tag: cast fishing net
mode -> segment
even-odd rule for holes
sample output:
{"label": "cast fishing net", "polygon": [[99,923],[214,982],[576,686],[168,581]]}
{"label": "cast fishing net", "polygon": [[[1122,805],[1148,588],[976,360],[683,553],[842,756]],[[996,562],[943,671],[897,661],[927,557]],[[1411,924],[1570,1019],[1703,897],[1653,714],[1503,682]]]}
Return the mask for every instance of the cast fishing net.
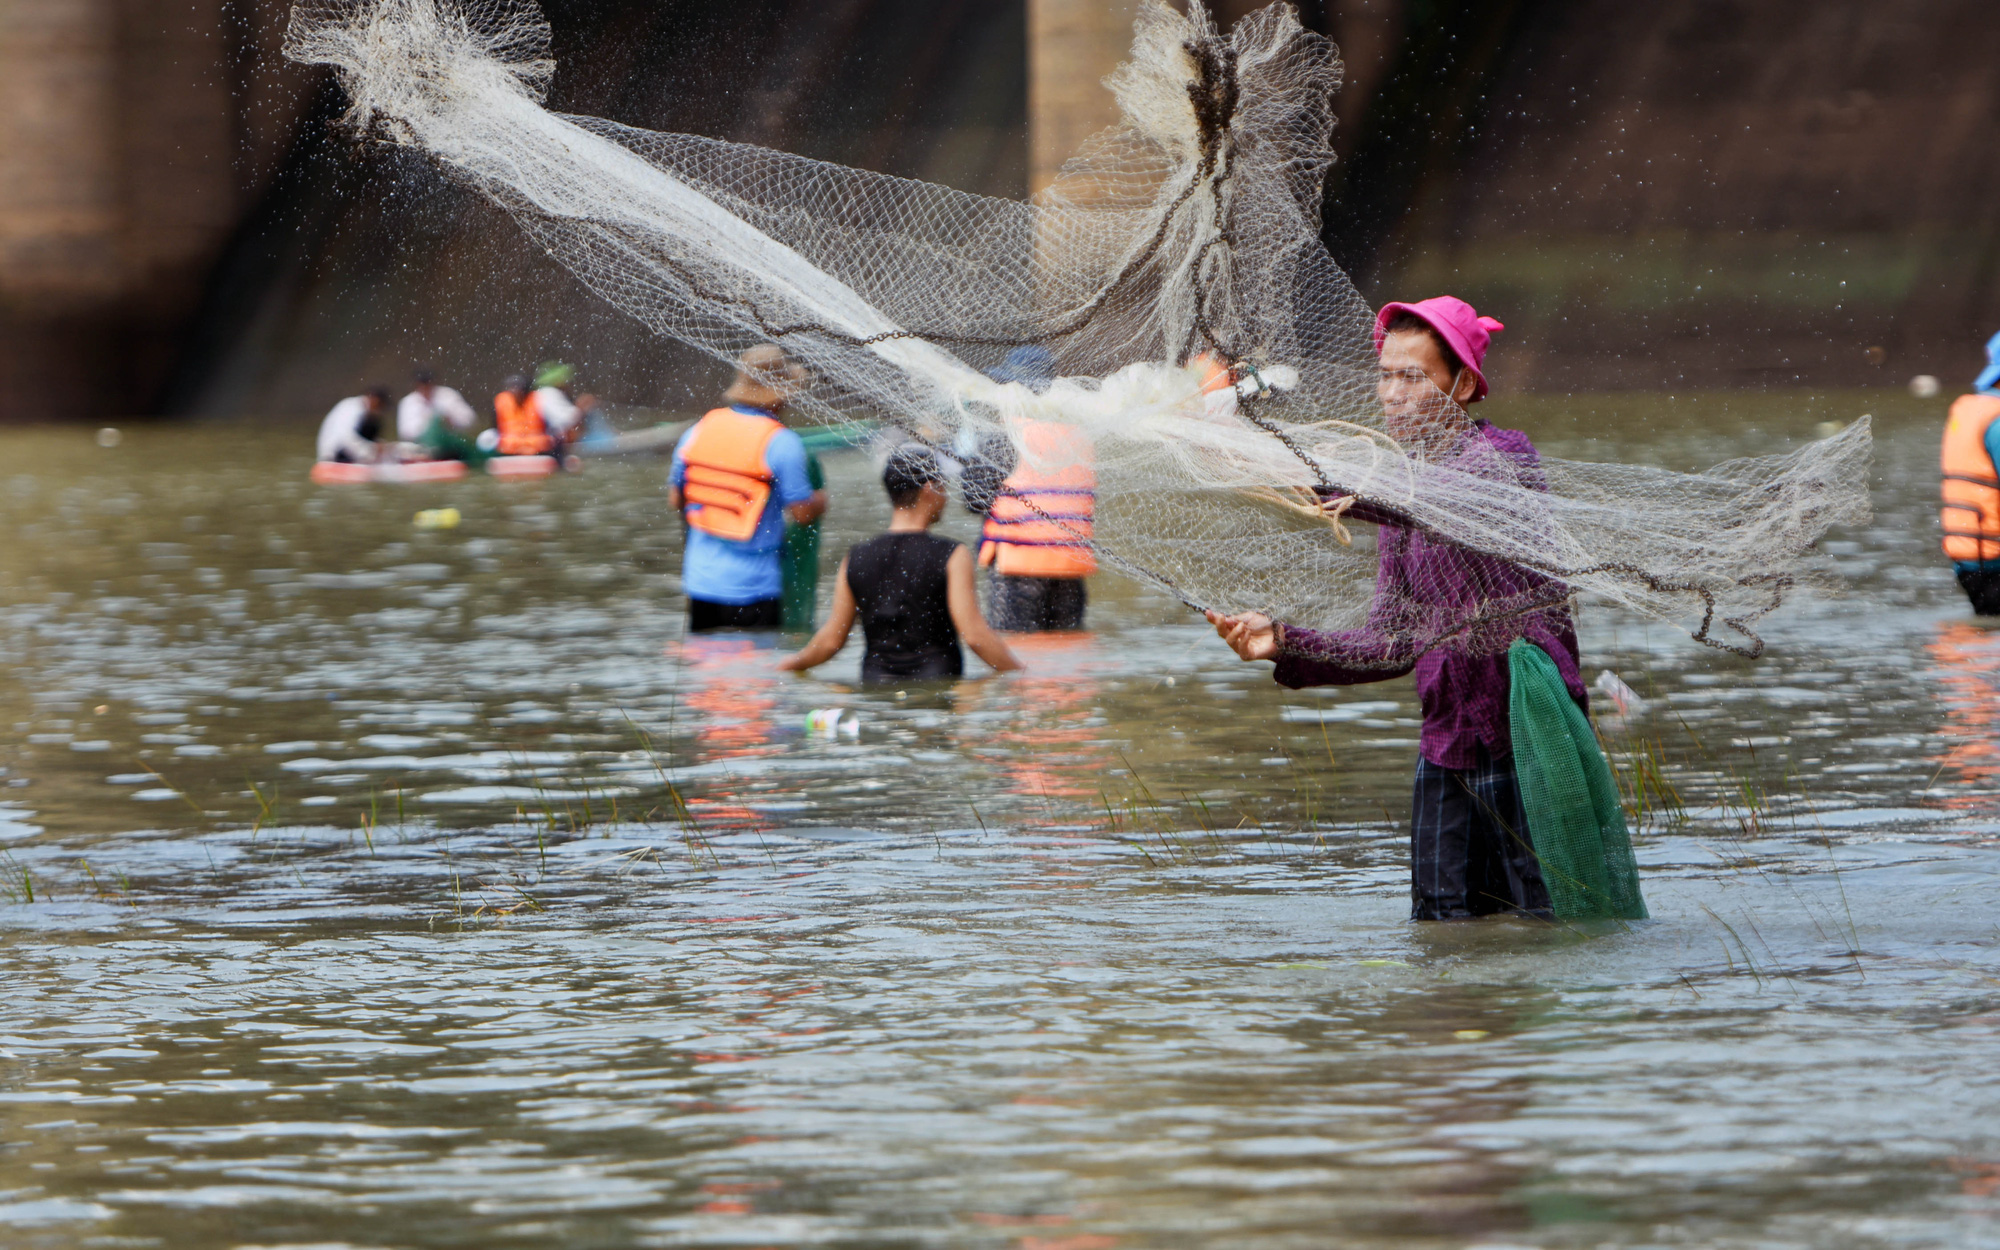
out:
{"label": "cast fishing net", "polygon": [[[334,65],[351,98],[353,123],[431,154],[450,174],[483,191],[594,291],[656,331],[727,360],[774,341],[809,371],[793,412],[816,421],[882,416],[934,445],[963,450],[1007,440],[1018,457],[1092,456],[1099,498],[1091,544],[1108,565],[1205,608],[1257,611],[1320,629],[1363,629],[1359,664],[1398,667],[1437,645],[1503,652],[1527,614],[1557,610],[1583,591],[1682,626],[1703,642],[1752,655],[1762,648],[1752,626],[1807,572],[1811,546],[1828,526],[1866,519],[1867,424],[1781,457],[1737,461],[1694,475],[1631,466],[1536,460],[1469,433],[1465,415],[1426,381],[1379,375],[1370,309],[1319,241],[1319,211],[1341,66],[1333,46],[1275,5],[1219,34],[1198,2],[1184,16],[1154,2],[1141,11],[1131,58],[1109,80],[1125,120],[1087,143],[1052,187],[1027,203],[984,197],[749,146],[545,111],[539,97],[552,72],[547,26],[529,0],[311,0],[295,8],[285,50],[295,60]],[[1447,584],[1378,585],[1375,542],[1354,518],[1391,522],[1385,543],[1418,533],[1459,553]],[[1052,380],[997,382],[988,374],[1024,346],[1046,351]],[[1028,439],[1035,422],[1067,427],[1068,437]]]}

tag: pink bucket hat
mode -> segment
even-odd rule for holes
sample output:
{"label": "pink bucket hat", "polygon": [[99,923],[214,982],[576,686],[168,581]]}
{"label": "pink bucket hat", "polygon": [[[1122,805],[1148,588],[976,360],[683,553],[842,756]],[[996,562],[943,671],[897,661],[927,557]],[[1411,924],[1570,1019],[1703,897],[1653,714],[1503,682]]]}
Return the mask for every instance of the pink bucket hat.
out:
{"label": "pink bucket hat", "polygon": [[1439,296],[1413,303],[1393,302],[1382,307],[1377,316],[1373,336],[1374,347],[1380,354],[1386,336],[1388,323],[1399,313],[1407,312],[1419,318],[1437,332],[1476,379],[1476,388],[1467,402],[1475,402],[1487,395],[1488,385],[1483,373],[1483,362],[1492,334],[1505,328],[1501,322],[1491,317],[1479,315],[1467,302],[1451,296]]}

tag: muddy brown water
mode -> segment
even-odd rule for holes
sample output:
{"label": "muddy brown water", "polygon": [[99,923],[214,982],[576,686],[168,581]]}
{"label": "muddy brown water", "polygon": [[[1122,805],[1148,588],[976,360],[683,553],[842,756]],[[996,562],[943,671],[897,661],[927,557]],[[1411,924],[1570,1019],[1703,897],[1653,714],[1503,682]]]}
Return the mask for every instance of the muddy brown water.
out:
{"label": "muddy brown water", "polygon": [[[1024,643],[1025,675],[856,694],[854,649],[810,680],[774,674],[770,641],[680,638],[677,528],[662,506],[660,463],[602,464],[551,482],[317,489],[306,482],[307,427],[141,426],[107,450],[82,429],[5,431],[0,562],[0,765],[0,1240],[11,1246],[930,1246],[1105,1250],[1115,1247],[1890,1246],[2000,1244],[2000,962],[1994,902],[2000,859],[2000,634],[1971,619],[1934,545],[1936,403],[1854,393],[1523,400],[1492,411],[1558,455],[1696,465],[1784,447],[1867,410],[1879,421],[1876,524],[1829,539],[1847,593],[1786,609],[1754,664],[1586,604],[1586,671],[1617,670],[1650,704],[1604,730],[1626,768],[1657,762],[1638,841],[1654,921],[1581,930],[1513,922],[1409,925],[1403,827],[1417,720],[1410,683],[1286,693],[1161,595],[1100,576],[1088,634]],[[828,562],[887,515],[863,456],[833,456]],[[808,734],[805,713],[837,705],[858,715],[857,736]],[[450,505],[457,529],[418,530],[415,511]]]}

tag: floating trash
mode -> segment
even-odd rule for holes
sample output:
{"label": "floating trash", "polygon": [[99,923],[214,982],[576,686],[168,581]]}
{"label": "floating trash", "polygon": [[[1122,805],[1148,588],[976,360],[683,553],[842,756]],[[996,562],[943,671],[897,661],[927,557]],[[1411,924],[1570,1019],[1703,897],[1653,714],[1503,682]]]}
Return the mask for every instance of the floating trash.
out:
{"label": "floating trash", "polygon": [[415,514],[414,523],[418,529],[448,529],[458,527],[462,518],[460,512],[454,506],[445,508],[420,510]]}
{"label": "floating trash", "polygon": [[858,738],[860,723],[859,713],[836,707],[836,708],[813,709],[806,714],[805,724],[808,734],[824,737],[846,736],[852,738]]}
{"label": "floating trash", "polygon": [[1909,391],[1915,398],[1928,399],[1936,397],[1940,391],[1940,383],[1937,377],[1927,374],[1913,376],[1909,383]]}
{"label": "floating trash", "polygon": [[96,433],[95,438],[97,445],[103,448],[112,448],[118,446],[122,440],[122,432],[114,427],[103,427]]}
{"label": "floating trash", "polygon": [[1612,702],[1620,716],[1631,716],[1643,711],[1646,701],[1613,672],[1607,669],[1602,671],[1596,680],[1595,688]]}

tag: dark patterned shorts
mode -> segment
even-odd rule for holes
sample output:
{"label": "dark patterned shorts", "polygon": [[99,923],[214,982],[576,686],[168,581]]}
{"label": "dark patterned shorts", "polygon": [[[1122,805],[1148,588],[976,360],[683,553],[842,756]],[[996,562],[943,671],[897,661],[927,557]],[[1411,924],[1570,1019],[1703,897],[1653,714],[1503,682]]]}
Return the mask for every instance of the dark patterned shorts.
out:
{"label": "dark patterned shorts", "polygon": [[1550,903],[1532,844],[1511,758],[1494,762],[1482,750],[1480,762],[1468,770],[1449,769],[1419,758],[1414,785],[1411,840],[1413,920],[1441,920],[1510,912],[1550,916]]}
{"label": "dark patterned shorts", "polygon": [[988,622],[996,629],[1011,632],[1067,631],[1082,629],[1087,601],[1086,582],[1081,578],[1050,578],[1000,575],[996,573],[990,579]]}

